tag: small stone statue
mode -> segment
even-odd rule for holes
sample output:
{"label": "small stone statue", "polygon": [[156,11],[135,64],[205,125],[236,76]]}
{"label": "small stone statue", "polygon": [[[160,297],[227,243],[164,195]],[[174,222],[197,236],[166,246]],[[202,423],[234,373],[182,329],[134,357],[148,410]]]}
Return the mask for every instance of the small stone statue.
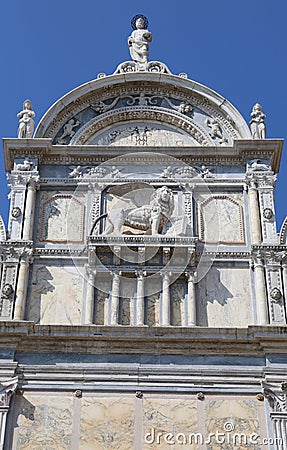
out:
{"label": "small stone statue", "polygon": [[148,22],[147,18],[142,15],[137,15],[132,19],[131,24],[134,31],[133,31],[131,35],[128,39],[128,45],[130,50],[130,54],[133,61],[140,64],[147,64],[148,60],[149,52],[149,44],[152,40],[152,34],[147,30]]}
{"label": "small stone statue", "polygon": [[256,103],[253,107],[251,114],[252,120],[251,118],[250,125],[253,140],[254,139],[265,139],[266,137],[266,127],[265,122],[266,116],[262,111],[262,106],[258,103]]}
{"label": "small stone statue", "polygon": [[27,138],[31,138],[34,130],[34,122],[33,118],[35,117],[35,113],[33,109],[31,101],[28,99],[24,101],[23,106],[23,110],[17,114],[18,119],[19,117],[18,138],[22,139]]}

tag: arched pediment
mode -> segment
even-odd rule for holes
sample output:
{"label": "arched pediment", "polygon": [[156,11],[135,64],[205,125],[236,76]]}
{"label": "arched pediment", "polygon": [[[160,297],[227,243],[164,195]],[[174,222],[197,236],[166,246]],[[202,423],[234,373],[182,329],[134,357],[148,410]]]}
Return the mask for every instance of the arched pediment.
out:
{"label": "arched pediment", "polygon": [[126,145],[123,135],[137,126],[141,128],[141,123],[148,122],[150,136],[161,132],[165,142],[160,143],[151,138],[151,145],[173,145],[178,135],[179,145],[223,146],[232,144],[234,139],[250,139],[250,131],[242,116],[229,102],[210,89],[190,80],[173,75],[163,73],[159,74],[143,72],[105,76],[79,87],[67,94],[50,108],[40,122],[35,133],[35,137],[51,138],[56,145],[85,145],[96,144],[106,139],[107,145],[111,145],[107,137],[109,132],[122,137],[114,141],[112,145]]}

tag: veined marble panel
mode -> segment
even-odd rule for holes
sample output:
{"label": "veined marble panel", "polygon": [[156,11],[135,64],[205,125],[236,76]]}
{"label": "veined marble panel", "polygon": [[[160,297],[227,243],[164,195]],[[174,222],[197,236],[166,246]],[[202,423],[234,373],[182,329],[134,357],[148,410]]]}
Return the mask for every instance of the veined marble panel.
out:
{"label": "veined marble panel", "polygon": [[198,213],[199,235],[201,240],[208,243],[237,244],[245,244],[244,220],[241,194],[234,194],[229,194],[212,195],[199,203]]}
{"label": "veined marble panel", "polygon": [[143,402],[143,429],[144,441],[143,450],[165,450],[169,448],[178,449],[188,449],[197,450],[197,445],[193,442],[186,445],[178,443],[175,445],[166,444],[165,438],[170,433],[179,438],[178,442],[184,443],[184,438],[188,439],[190,433],[197,432],[197,408],[196,401],[188,398],[148,398],[144,397]]}
{"label": "veined marble panel", "polygon": [[199,284],[199,293],[198,297],[199,305],[198,311],[199,315],[199,326],[224,327],[245,327],[254,323],[252,310],[250,280],[250,272],[248,268],[222,267],[217,267],[213,266]]}
{"label": "veined marble panel", "polygon": [[48,394],[37,395],[26,393],[21,397],[17,397],[17,401],[15,406],[14,413],[17,425],[15,436],[17,443],[13,441],[13,448],[20,450],[69,450],[71,447],[72,431],[73,397],[46,395]]}
{"label": "veined marble panel", "polygon": [[109,397],[85,397],[82,399],[80,425],[80,435],[79,450],[125,450],[134,448],[135,422],[135,398]]}
{"label": "veined marble panel", "polygon": [[79,325],[81,321],[83,278],[76,267],[72,266],[47,266],[34,263],[32,277],[31,290],[28,311],[28,319],[36,323],[45,324]]}
{"label": "veined marble panel", "polygon": [[42,191],[40,195],[40,225],[37,239],[40,241],[49,242],[82,242],[84,237],[85,203],[85,199],[83,193],[77,193],[76,196],[66,191],[60,192],[46,191]]}
{"label": "veined marble panel", "polygon": [[[241,398],[235,399],[229,398],[231,399],[213,399],[206,400],[206,422],[206,435],[222,433],[225,439],[224,448],[228,450],[237,449],[259,448],[254,445],[250,445],[250,436],[255,435],[260,436],[260,432],[258,412],[258,400]],[[207,450],[222,450],[222,446],[215,437],[211,437],[211,443],[206,446]],[[240,434],[241,436],[236,437],[235,434]],[[228,434],[230,442],[227,443]]]}

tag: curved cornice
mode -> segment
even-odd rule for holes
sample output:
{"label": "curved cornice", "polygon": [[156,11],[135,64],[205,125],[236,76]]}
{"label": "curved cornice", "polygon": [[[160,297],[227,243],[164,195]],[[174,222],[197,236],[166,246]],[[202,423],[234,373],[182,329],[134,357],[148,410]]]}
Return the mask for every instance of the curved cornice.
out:
{"label": "curved cornice", "polygon": [[[116,96],[125,96],[137,94],[143,91],[147,92],[154,96],[156,92],[164,96],[169,96],[177,99],[180,101],[186,101],[203,111],[206,116],[214,118],[227,133],[230,139],[250,139],[251,135],[248,126],[243,118],[233,105],[220,95],[209,88],[194,81],[173,75],[162,73],[137,72],[135,73],[123,73],[102,77],[84,84],[71,91],[58,100],[46,113],[42,118],[37,127],[35,134],[35,138],[50,138],[54,139],[64,125],[69,120],[86,109],[90,107],[93,102],[104,101]],[[187,117],[183,114],[181,114],[182,119]]]}

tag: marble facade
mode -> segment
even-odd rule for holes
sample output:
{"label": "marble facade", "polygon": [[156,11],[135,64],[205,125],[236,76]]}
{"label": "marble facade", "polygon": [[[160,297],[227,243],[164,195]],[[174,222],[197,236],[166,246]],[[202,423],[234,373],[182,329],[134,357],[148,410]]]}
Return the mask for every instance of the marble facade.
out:
{"label": "marble facade", "polygon": [[[70,92],[52,106],[39,122],[34,135],[3,140],[4,158],[10,189],[10,208],[7,231],[1,218],[0,305],[0,450],[37,449],[191,449],[250,448],[284,450],[287,446],[286,371],[287,219],[278,235],[274,205],[274,185],[280,165],[283,140],[265,138],[265,115],[257,104],[252,113],[252,133],[244,119],[232,104],[210,89],[188,79],[185,74],[173,75],[163,62],[145,60],[140,63],[131,50],[133,61],[122,62],[111,76],[100,74],[98,78]],[[147,26],[146,18],[141,17],[141,24]]]}

